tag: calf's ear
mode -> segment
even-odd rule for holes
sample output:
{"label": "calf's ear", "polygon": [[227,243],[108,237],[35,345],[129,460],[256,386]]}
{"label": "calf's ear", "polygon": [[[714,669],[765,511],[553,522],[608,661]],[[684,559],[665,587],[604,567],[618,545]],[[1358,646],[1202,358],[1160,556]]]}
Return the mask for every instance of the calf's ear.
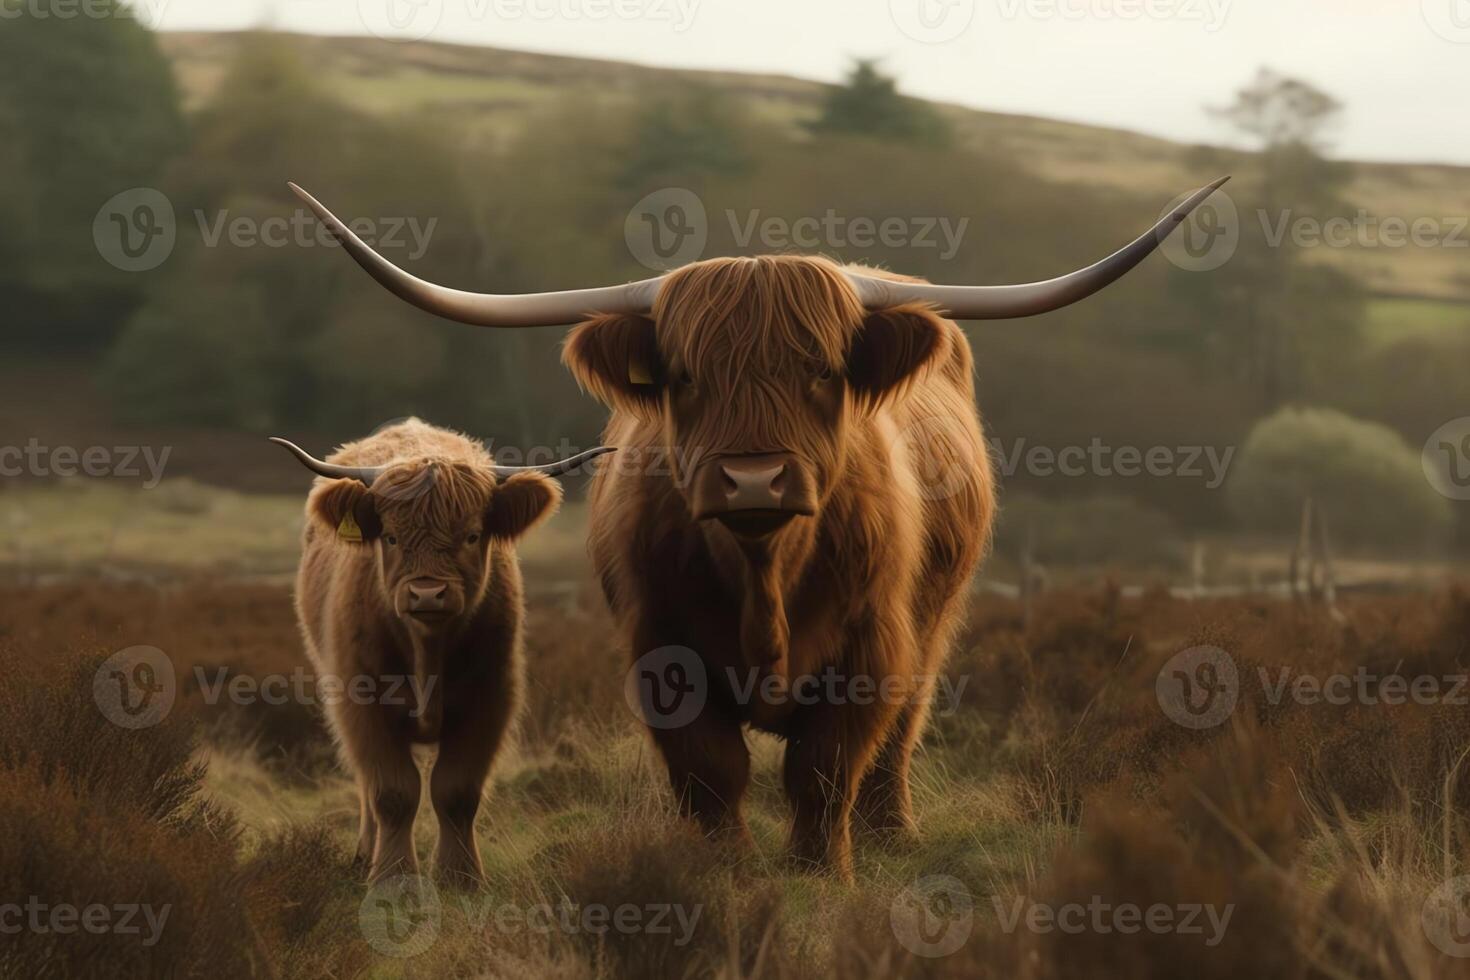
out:
{"label": "calf's ear", "polygon": [[868,313],[859,328],[847,355],[846,372],[849,385],[861,405],[872,408],[900,391],[925,369],[942,360],[949,350],[949,324],[924,304],[910,304]]}
{"label": "calf's ear", "polygon": [[506,541],[514,540],[554,514],[559,506],[562,498],[562,490],[559,483],[539,473],[518,473],[497,484],[491,493],[484,518],[485,533],[491,538]]}
{"label": "calf's ear", "polygon": [[609,407],[625,409],[641,415],[656,411],[664,380],[664,367],[657,347],[654,321],[647,317],[629,314],[602,314],[581,323],[571,331],[563,349],[562,359],[582,387]]}
{"label": "calf's ear", "polygon": [[308,510],[312,518],[341,540],[356,544],[371,542],[381,534],[382,526],[371,492],[360,481],[353,479],[340,479],[318,485],[311,491],[308,501]]}

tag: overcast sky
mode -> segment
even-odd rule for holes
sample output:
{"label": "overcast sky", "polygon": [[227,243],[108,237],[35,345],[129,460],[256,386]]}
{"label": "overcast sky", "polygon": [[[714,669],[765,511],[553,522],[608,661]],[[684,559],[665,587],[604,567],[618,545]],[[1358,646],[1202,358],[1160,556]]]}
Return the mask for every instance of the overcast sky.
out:
{"label": "overcast sky", "polygon": [[1230,142],[1230,134],[1202,108],[1222,104],[1263,65],[1305,79],[1338,97],[1347,105],[1335,141],[1334,155],[1357,159],[1422,160],[1470,164],[1470,0],[605,0],[133,0],[151,11],[147,19],[166,30],[237,29],[268,24],[284,30],[332,34],[379,34],[613,59],[659,65],[784,73],[819,80],[837,80],[854,56],[877,56],[911,94],[983,108],[1122,127],[1184,141]]}

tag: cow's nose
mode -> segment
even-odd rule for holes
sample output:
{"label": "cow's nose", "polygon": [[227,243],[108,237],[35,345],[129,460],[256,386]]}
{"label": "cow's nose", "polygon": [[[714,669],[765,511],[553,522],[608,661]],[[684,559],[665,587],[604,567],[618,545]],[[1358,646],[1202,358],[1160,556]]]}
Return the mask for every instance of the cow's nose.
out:
{"label": "cow's nose", "polygon": [[773,461],[769,456],[746,457],[726,457],[719,462],[727,511],[780,509],[787,482],[787,462],[779,459]]}
{"label": "cow's nose", "polygon": [[410,612],[420,612],[439,611],[445,609],[448,584],[430,579],[415,579],[408,583]]}

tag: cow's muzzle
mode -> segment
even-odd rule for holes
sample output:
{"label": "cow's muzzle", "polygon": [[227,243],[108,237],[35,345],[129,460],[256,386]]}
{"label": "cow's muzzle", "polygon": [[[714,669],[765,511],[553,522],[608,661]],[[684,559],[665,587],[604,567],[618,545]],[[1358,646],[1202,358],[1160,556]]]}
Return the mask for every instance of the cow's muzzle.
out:
{"label": "cow's muzzle", "polygon": [[401,609],[413,618],[430,621],[451,617],[461,611],[462,604],[458,591],[445,581],[428,578],[416,578],[405,583]]}
{"label": "cow's muzzle", "polygon": [[810,516],[816,513],[816,495],[809,469],[792,453],[763,453],[759,454],[727,454],[712,456],[701,463],[694,472],[690,488],[690,503],[695,520],[717,519],[734,533],[747,537],[760,537],[775,531],[797,516]]}

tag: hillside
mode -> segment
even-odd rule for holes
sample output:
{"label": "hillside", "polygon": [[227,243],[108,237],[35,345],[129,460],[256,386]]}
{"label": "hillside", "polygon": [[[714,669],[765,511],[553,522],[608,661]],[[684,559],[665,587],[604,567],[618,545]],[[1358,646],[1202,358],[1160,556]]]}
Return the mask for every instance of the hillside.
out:
{"label": "hillside", "polygon": [[[784,76],[656,68],[625,63],[428,42],[391,42],[373,38],[295,35],[288,38],[341,98],[371,111],[453,115],[469,139],[504,140],[513,137],[524,120],[568,98],[591,101],[628,100],[653,88],[707,84],[735,95],[756,116],[794,127],[817,113],[825,84]],[[1470,229],[1455,228],[1470,211],[1470,168],[1437,165],[1360,164],[1348,193],[1350,201],[1376,219],[1432,219],[1450,245],[1320,247],[1320,260],[1346,268],[1382,297],[1452,301],[1452,305],[1384,301],[1374,310],[1392,332],[1440,330],[1445,322],[1470,324],[1470,312],[1458,306],[1470,300]],[[1199,148],[1126,131],[941,105],[963,141],[990,146],[1031,162],[1037,172],[1052,179],[1167,198],[1210,177],[1193,157]],[[164,50],[174,62],[187,105],[201,105],[217,85],[243,35],[231,33],[169,33],[159,37]],[[1225,154],[1229,170],[1248,171],[1248,154]],[[1239,199],[1242,221],[1262,220]]]}

